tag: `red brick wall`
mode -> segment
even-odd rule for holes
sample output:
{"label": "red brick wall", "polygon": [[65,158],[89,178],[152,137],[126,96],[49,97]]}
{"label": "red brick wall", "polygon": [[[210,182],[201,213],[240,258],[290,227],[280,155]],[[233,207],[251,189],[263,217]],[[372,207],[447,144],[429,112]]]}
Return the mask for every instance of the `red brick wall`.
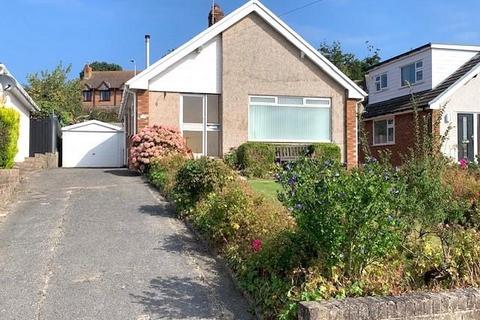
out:
{"label": "red brick wall", "polygon": [[346,124],[345,128],[346,132],[346,157],[345,157],[348,168],[352,168],[357,166],[358,162],[357,143],[357,101],[349,98],[346,102],[346,110],[345,112]]}
{"label": "red brick wall", "polygon": [[[401,165],[402,163],[402,155],[406,154],[410,148],[414,147],[415,136],[414,133],[414,122],[413,113],[394,115],[395,127],[395,143],[391,145],[377,146],[373,146],[373,120],[365,120],[363,125],[370,150],[372,156],[378,158],[382,151],[389,151],[391,154],[391,163],[396,166]],[[419,117],[430,115],[432,111],[423,111],[419,113]],[[365,155],[361,151],[360,162],[364,162]]]}
{"label": "red brick wall", "polygon": [[149,92],[146,90],[138,90],[136,94],[137,100],[137,132],[146,127],[149,126]]}

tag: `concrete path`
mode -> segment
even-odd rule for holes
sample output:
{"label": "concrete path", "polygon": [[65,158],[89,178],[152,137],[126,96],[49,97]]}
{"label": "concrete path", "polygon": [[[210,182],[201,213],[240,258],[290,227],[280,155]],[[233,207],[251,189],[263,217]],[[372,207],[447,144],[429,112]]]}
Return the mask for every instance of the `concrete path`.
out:
{"label": "concrete path", "polygon": [[122,320],[177,319],[250,319],[249,307],[222,268],[198,243],[182,222],[176,220],[167,208],[167,204],[138,177],[130,174],[124,170],[83,170],[56,169],[35,174],[24,184],[25,188],[10,207],[10,212],[0,223],[0,319],[32,320],[69,319],[95,320],[108,319]]}

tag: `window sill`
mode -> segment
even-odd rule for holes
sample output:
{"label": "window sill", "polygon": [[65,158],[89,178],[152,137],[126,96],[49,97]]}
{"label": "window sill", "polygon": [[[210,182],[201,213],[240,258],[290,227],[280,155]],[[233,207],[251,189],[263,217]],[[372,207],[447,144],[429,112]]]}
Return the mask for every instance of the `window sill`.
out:
{"label": "window sill", "polygon": [[399,90],[401,90],[415,87],[419,85],[421,85],[425,83],[425,81],[420,81],[422,82],[417,82],[413,84],[405,85],[400,87]]}
{"label": "window sill", "polygon": [[375,144],[371,145],[374,147],[388,146],[392,146],[395,145],[395,142],[388,142],[390,143]]}

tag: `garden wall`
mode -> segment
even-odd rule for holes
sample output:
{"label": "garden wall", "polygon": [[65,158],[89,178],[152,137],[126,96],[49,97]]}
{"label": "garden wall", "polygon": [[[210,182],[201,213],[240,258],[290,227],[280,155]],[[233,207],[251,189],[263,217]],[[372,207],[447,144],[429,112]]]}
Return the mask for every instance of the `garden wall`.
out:
{"label": "garden wall", "polygon": [[480,289],[469,288],[450,292],[438,293],[418,293],[395,297],[388,297],[382,298],[372,297],[348,299],[342,301],[310,302],[304,302],[300,304],[299,315],[300,320],[373,320],[415,320],[419,319],[426,320],[452,320],[456,319],[469,320],[480,319]]}
{"label": "garden wall", "polygon": [[9,199],[20,181],[20,175],[18,169],[0,169],[0,206],[6,203]]}

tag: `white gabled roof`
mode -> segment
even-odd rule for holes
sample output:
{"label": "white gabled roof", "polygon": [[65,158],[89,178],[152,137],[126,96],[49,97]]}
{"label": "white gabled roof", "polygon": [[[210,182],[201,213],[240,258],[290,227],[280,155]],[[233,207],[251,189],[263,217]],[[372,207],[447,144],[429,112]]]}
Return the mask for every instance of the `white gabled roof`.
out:
{"label": "white gabled roof", "polygon": [[0,84],[3,80],[13,86],[12,90],[16,97],[22,101],[25,105],[26,109],[32,112],[39,111],[40,109],[29,95],[22,86],[10,72],[4,64],[0,64]]}
{"label": "white gabled roof", "polygon": [[[87,121],[68,126],[61,128],[62,133],[63,132],[68,131],[83,131],[79,129],[85,128],[91,126],[98,126],[103,128],[107,130],[104,131],[123,131],[122,127],[107,123],[96,120],[89,120],[91,121]],[[87,131],[89,130],[84,130]]]}
{"label": "white gabled roof", "polygon": [[368,94],[364,91],[307,42],[298,34],[294,31],[277,16],[257,0],[250,0],[250,1],[195,37],[136,76],[128,81],[126,85],[132,89],[138,89],[147,90],[149,80],[176,63],[192,52],[206,43],[250,14],[254,12],[260,16],[276,30],[284,36],[325,72],[346,89],[349,91],[349,98],[363,100]]}

